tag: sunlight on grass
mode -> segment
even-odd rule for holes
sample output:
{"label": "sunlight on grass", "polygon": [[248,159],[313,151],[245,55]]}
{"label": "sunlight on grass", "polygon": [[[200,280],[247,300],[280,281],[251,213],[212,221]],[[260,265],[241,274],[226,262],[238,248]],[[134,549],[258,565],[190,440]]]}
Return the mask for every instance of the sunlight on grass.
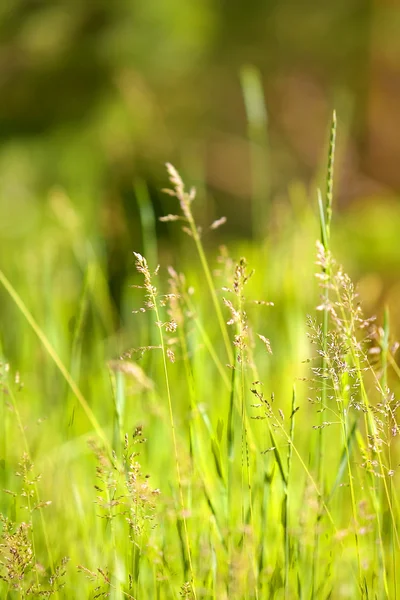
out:
{"label": "sunlight on grass", "polygon": [[[176,212],[161,219],[188,234],[181,248],[191,248],[189,269],[184,252],[166,269],[157,267],[158,244],[150,199],[143,181],[136,184],[148,258],[134,251],[131,282],[124,292],[131,302],[129,320],[115,333],[113,304],[106,285],[103,260],[64,198],[58,204],[57,236],[41,240],[46,258],[42,288],[32,290],[29,273],[41,271],[41,256],[25,249],[0,272],[4,307],[0,345],[1,411],[0,592],[1,598],[167,598],[244,600],[270,598],[396,598],[399,539],[399,505],[395,489],[398,435],[396,390],[399,374],[387,310],[382,328],[363,315],[354,284],[334,257],[332,203],[336,120],[334,116],[329,151],[326,199],[319,198],[320,236],[316,215],[300,196],[295,199],[296,224],[290,215],[284,223],[282,239],[245,247],[222,248],[210,258],[194,215],[196,191],[187,189],[175,167],[167,165]],[[68,299],[55,276],[61,267],[76,287]],[[212,235],[225,222],[222,216],[209,225]]]}

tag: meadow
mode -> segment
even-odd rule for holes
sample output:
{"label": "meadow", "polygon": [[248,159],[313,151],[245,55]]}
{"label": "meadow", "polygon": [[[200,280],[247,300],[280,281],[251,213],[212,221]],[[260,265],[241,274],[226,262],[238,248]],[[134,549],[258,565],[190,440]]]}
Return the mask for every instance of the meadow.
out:
{"label": "meadow", "polygon": [[49,597],[71,599],[93,598],[257,600],[277,598],[398,598],[399,506],[396,490],[398,459],[397,389],[399,375],[389,309],[375,320],[365,313],[347,269],[353,266],[349,242],[341,244],[346,234],[334,212],[334,165],[336,122],[333,118],[324,186],[313,201],[294,191],[289,204],[275,209],[280,228],[259,242],[218,243],[225,223],[222,214],[201,231],[196,220],[202,201],[171,165],[167,165],[166,179],[173,212],[162,217],[163,226],[180,239],[175,253],[157,238],[154,212],[146,193],[138,194],[143,243],[132,251],[129,275],[124,286],[121,323],[115,328],[116,316],[105,273],[105,256],[100,237],[88,226],[66,194],[54,189],[42,212],[36,232],[22,243],[9,240],[1,269],[0,404],[1,484],[0,597],[5,599]]}

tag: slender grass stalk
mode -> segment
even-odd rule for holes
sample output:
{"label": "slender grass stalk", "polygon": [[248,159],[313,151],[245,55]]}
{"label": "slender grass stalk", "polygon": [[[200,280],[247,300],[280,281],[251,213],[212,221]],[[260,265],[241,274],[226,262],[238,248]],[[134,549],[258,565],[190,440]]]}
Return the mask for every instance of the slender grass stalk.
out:
{"label": "slender grass stalk", "polygon": [[283,520],[284,538],[284,551],[285,559],[284,582],[284,589],[285,599],[290,598],[290,579],[289,581],[291,559],[290,544],[289,519],[289,485],[292,462],[293,448],[295,425],[295,416],[297,411],[296,404],[296,391],[293,387],[290,421],[289,441],[287,459],[287,470],[286,479],[284,487],[284,516]]}
{"label": "slender grass stalk", "polygon": [[[389,394],[388,375],[388,359],[389,349],[390,327],[390,317],[388,307],[385,306],[383,328],[383,333],[381,341],[381,367],[382,371],[381,380],[382,387],[386,395],[386,403],[390,402]],[[392,565],[394,600],[397,600],[397,585],[396,562],[395,535],[393,519],[391,521],[391,533]],[[389,440],[388,455],[388,466],[390,475],[393,471],[392,445],[390,442],[392,436],[389,417],[387,420],[387,439]],[[394,500],[392,479],[390,476],[389,483],[389,493],[390,499],[392,506]],[[392,418],[391,413],[390,418]]]}
{"label": "slender grass stalk", "polygon": [[[172,403],[172,398],[169,380],[166,351],[164,339],[161,328],[159,326],[160,334],[160,342],[162,350],[163,360],[163,365],[168,402],[170,417],[171,430],[173,439],[173,444],[175,456],[176,467],[178,482],[183,524],[184,526],[188,557],[193,593],[195,600],[197,597],[195,580],[191,554],[190,542],[185,511],[185,504],[183,494],[183,489],[180,471],[175,425]],[[159,321],[159,315],[157,305],[156,306],[155,312],[158,323]]]}
{"label": "slender grass stalk", "polygon": [[[343,449],[341,455],[338,468],[336,477],[329,494],[327,497],[327,504],[329,505],[333,497],[335,492],[342,481],[345,471],[347,468],[348,462],[354,447],[354,442],[356,435],[358,425],[357,420],[354,420],[349,432]],[[340,421],[340,415],[337,415],[338,420]]]}
{"label": "slender grass stalk", "polygon": [[[232,379],[227,422],[226,440],[227,448],[227,487],[226,506],[228,561],[230,566],[230,561],[233,551],[233,547],[232,530],[233,526],[231,514],[231,509],[233,497],[234,464],[235,448],[235,409],[236,379],[236,369],[232,367]],[[228,597],[230,596],[232,583],[231,573],[229,571],[227,585],[227,591]],[[237,364],[237,358],[238,350],[235,346],[235,353],[234,364]]]}
{"label": "slender grass stalk", "polygon": [[199,256],[213,302],[214,307],[221,332],[223,337],[228,358],[231,363],[233,362],[233,354],[231,344],[223,315],[214,284],[211,273],[198,230],[195,224],[191,211],[189,212],[190,216],[189,223]]}
{"label": "slender grass stalk", "polygon": [[180,467],[174,414],[172,400],[172,396],[168,368],[168,361],[165,343],[156,294],[156,290],[152,284],[150,273],[146,259],[138,253],[134,253],[136,260],[136,264],[138,271],[144,275],[145,282],[144,286],[148,296],[150,305],[155,314],[156,322],[159,332],[159,340],[162,353],[163,368],[167,398],[175,462],[180,501],[182,514],[181,515],[184,531],[187,556],[191,578],[192,591],[195,600],[197,599],[195,578],[192,560],[190,541],[185,510],[185,505]]}
{"label": "slender grass stalk", "polygon": [[[336,113],[334,110],[331,124],[328,155],[325,208],[319,191],[318,196],[321,232],[321,241],[327,253],[330,249],[330,235],[332,214],[334,163],[336,139]],[[321,396],[320,428],[319,426],[316,455],[317,463],[317,479],[321,488],[322,494],[324,494],[324,429],[323,425],[324,419],[323,410],[327,404],[327,383],[324,375],[322,383]],[[325,375],[326,367],[327,344],[329,325],[329,312],[328,308],[329,298],[329,291],[326,285],[324,293],[324,300],[323,321],[322,325],[323,333],[323,348],[322,371]],[[316,525],[314,543],[313,560],[312,593],[315,593],[318,585],[317,580],[317,569],[319,561],[319,525],[320,517],[318,514]],[[330,273],[324,273],[329,279]]]}
{"label": "slender grass stalk", "polygon": [[[388,357],[389,349],[390,323],[389,310],[386,305],[384,312],[384,317],[382,334],[380,343],[381,353],[381,385],[385,394],[384,401],[387,406],[390,402],[388,379]],[[397,600],[397,586],[396,563],[396,558],[395,535],[393,518],[391,519],[390,534],[391,557],[392,563],[392,568],[394,600]],[[386,433],[388,442],[387,456],[389,473],[393,472],[392,446],[391,441],[392,434],[390,416],[387,419],[387,429]],[[390,502],[393,507],[393,491],[392,476],[389,479],[389,492]]]}
{"label": "slender grass stalk", "polygon": [[242,523],[244,539],[246,544],[246,533],[247,519],[245,516],[245,496],[244,492],[245,472],[247,476],[246,480],[248,495],[250,522],[249,524],[252,530],[253,540],[253,548],[250,550],[251,556],[249,557],[252,565],[255,581],[255,598],[258,600],[258,579],[257,568],[255,564],[256,554],[254,550],[254,543],[255,537],[253,534],[254,521],[252,489],[250,474],[250,464],[247,425],[248,421],[246,405],[246,398],[245,367],[247,348],[246,316],[243,304],[243,287],[246,282],[248,277],[245,271],[246,263],[242,258],[237,269],[237,285],[238,309],[239,319],[237,325],[237,341],[241,346],[239,366],[240,364],[240,393],[241,415],[242,441],[242,464],[241,468],[242,480]]}
{"label": "slender grass stalk", "polygon": [[342,417],[342,421],[343,433],[346,456],[349,480],[354,526],[355,530],[354,535],[356,547],[360,589],[362,585],[362,572],[360,552],[360,545],[358,533],[357,512],[357,508],[352,469],[350,458],[350,450],[347,442],[350,435],[348,424],[348,411],[346,408]]}
{"label": "slender grass stalk", "polygon": [[196,315],[194,318],[194,322],[198,330],[202,340],[209,353],[211,358],[215,365],[221,378],[228,390],[232,389],[231,388],[231,382],[227,374],[226,369],[222,363],[211,341],[209,336],[200,319],[197,315],[193,304],[188,294],[182,291],[182,295],[190,313]]}

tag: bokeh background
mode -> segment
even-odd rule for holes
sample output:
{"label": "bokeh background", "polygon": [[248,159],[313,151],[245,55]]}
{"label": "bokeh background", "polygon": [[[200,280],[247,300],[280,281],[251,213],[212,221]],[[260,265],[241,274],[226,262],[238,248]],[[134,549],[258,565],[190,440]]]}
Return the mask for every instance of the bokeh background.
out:
{"label": "bokeh background", "polygon": [[[228,220],[217,241],[262,240],[269,236],[276,245],[285,244],[304,210],[316,215],[316,187],[323,186],[328,132],[333,108],[339,116],[335,182],[336,250],[357,280],[369,310],[390,304],[394,322],[400,321],[398,271],[400,265],[399,226],[400,154],[398,136],[400,123],[400,9],[397,0],[338,0],[328,3],[311,0],[276,0],[247,2],[202,0],[113,0],[74,1],[2,0],[0,10],[0,245],[2,266],[13,279],[30,271],[34,287],[42,285],[22,257],[42,255],[35,269],[45,273],[50,253],[56,259],[61,237],[60,222],[70,231],[78,227],[104,262],[117,322],[123,306],[123,284],[132,269],[132,250],[144,250],[138,207],[141,199],[150,199],[156,215],[175,210],[160,189],[166,186],[165,161],[173,162],[187,182],[199,188],[197,220],[204,226],[223,214]],[[54,293],[78,295],[81,282],[60,262],[58,274],[48,271]],[[167,262],[171,249],[180,244],[177,229],[156,225],[161,245],[159,260]],[[303,232],[303,237],[318,237],[317,223]]]}
{"label": "bokeh background", "polygon": [[[338,114],[331,249],[357,284],[367,317],[374,313],[381,324],[385,306],[389,307],[390,340],[400,337],[400,4],[398,0],[33,0],[0,0],[0,490],[18,490],[15,474],[23,449],[28,447],[37,473],[43,473],[41,498],[54,502],[45,510],[54,557],[71,556],[66,597],[89,597],[89,583],[75,570],[78,563],[93,568],[115,560],[108,522],[96,516],[94,484],[97,463],[87,443],[94,426],[64,379],[66,373],[77,384],[106,437],[119,452],[123,435],[142,424],[148,441],[139,460],[173,507],[174,481],[168,411],[160,353],[127,351],[158,344],[153,313],[131,314],[143,304],[142,278],[135,270],[133,251],[145,254],[152,269],[161,264],[157,288],[167,292],[166,265],[186,273],[193,306],[183,328],[190,361],[180,355],[169,367],[180,440],[183,448],[198,407],[217,433],[227,421],[233,393],[210,357],[210,346],[222,365],[229,360],[193,241],[176,222],[162,223],[157,217],[180,210],[175,199],[161,192],[168,184],[165,162],[175,164],[188,186],[195,185],[198,193],[193,208],[213,272],[221,267],[216,258],[224,243],[235,260],[244,255],[256,273],[246,288],[246,298],[273,302],[275,307],[246,305],[253,329],[271,340],[272,356],[256,338],[254,353],[266,399],[274,392],[278,409],[290,416],[294,382],[297,390],[296,442],[306,463],[315,457],[319,422],[308,360],[315,352],[308,340],[307,316],[319,305],[315,243],[320,234],[316,189],[325,193],[329,133],[333,110]],[[303,495],[304,474],[300,467],[293,478],[293,522],[297,524],[305,504],[312,508],[300,540],[312,557],[315,509],[310,496]],[[218,499],[221,487],[212,467],[216,456],[214,435],[199,428],[209,480]],[[338,428],[326,432],[326,473],[333,478],[339,458]],[[281,482],[275,499],[268,506],[268,545],[272,531],[281,536]],[[255,470],[267,491],[274,471],[272,453],[262,454]],[[0,493],[0,510],[27,522],[20,500]],[[348,527],[350,507],[345,485],[337,495],[338,521]],[[180,530],[168,507],[161,520],[167,543]],[[344,553],[342,562],[336,563],[340,581],[346,581],[354,560]],[[254,430],[265,448],[270,447],[267,431],[255,422]],[[368,547],[378,572],[376,533]],[[228,221],[219,230],[210,230],[210,224],[224,215]],[[398,379],[390,369],[389,389],[398,390]],[[359,591],[348,586],[338,597],[352,597]],[[116,358],[130,356],[126,373]],[[198,475],[187,459],[188,481]],[[218,293],[227,282],[223,277],[215,277]],[[267,576],[276,581],[280,572],[273,567]],[[304,578],[311,574],[306,551]],[[384,531],[391,521],[382,509]],[[376,382],[371,382],[371,398],[376,398]],[[117,550],[125,557],[128,540]],[[47,556],[42,543],[38,563]],[[272,474],[264,477],[265,463]]]}

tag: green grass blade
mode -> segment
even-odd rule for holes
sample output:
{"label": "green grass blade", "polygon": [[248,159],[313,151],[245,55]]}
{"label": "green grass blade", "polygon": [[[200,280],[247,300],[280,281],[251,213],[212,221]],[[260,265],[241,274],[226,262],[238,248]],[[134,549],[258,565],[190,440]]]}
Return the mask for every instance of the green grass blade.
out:
{"label": "green grass blade", "polygon": [[106,436],[102,428],[96,418],[92,410],[56,351],[43,331],[28,309],[24,302],[3,272],[0,269],[0,282],[4,287],[21,313],[37,336],[39,340],[69,386],[72,392],[75,396],[93,428],[98,436],[102,441],[107,450],[111,453],[110,445]]}

